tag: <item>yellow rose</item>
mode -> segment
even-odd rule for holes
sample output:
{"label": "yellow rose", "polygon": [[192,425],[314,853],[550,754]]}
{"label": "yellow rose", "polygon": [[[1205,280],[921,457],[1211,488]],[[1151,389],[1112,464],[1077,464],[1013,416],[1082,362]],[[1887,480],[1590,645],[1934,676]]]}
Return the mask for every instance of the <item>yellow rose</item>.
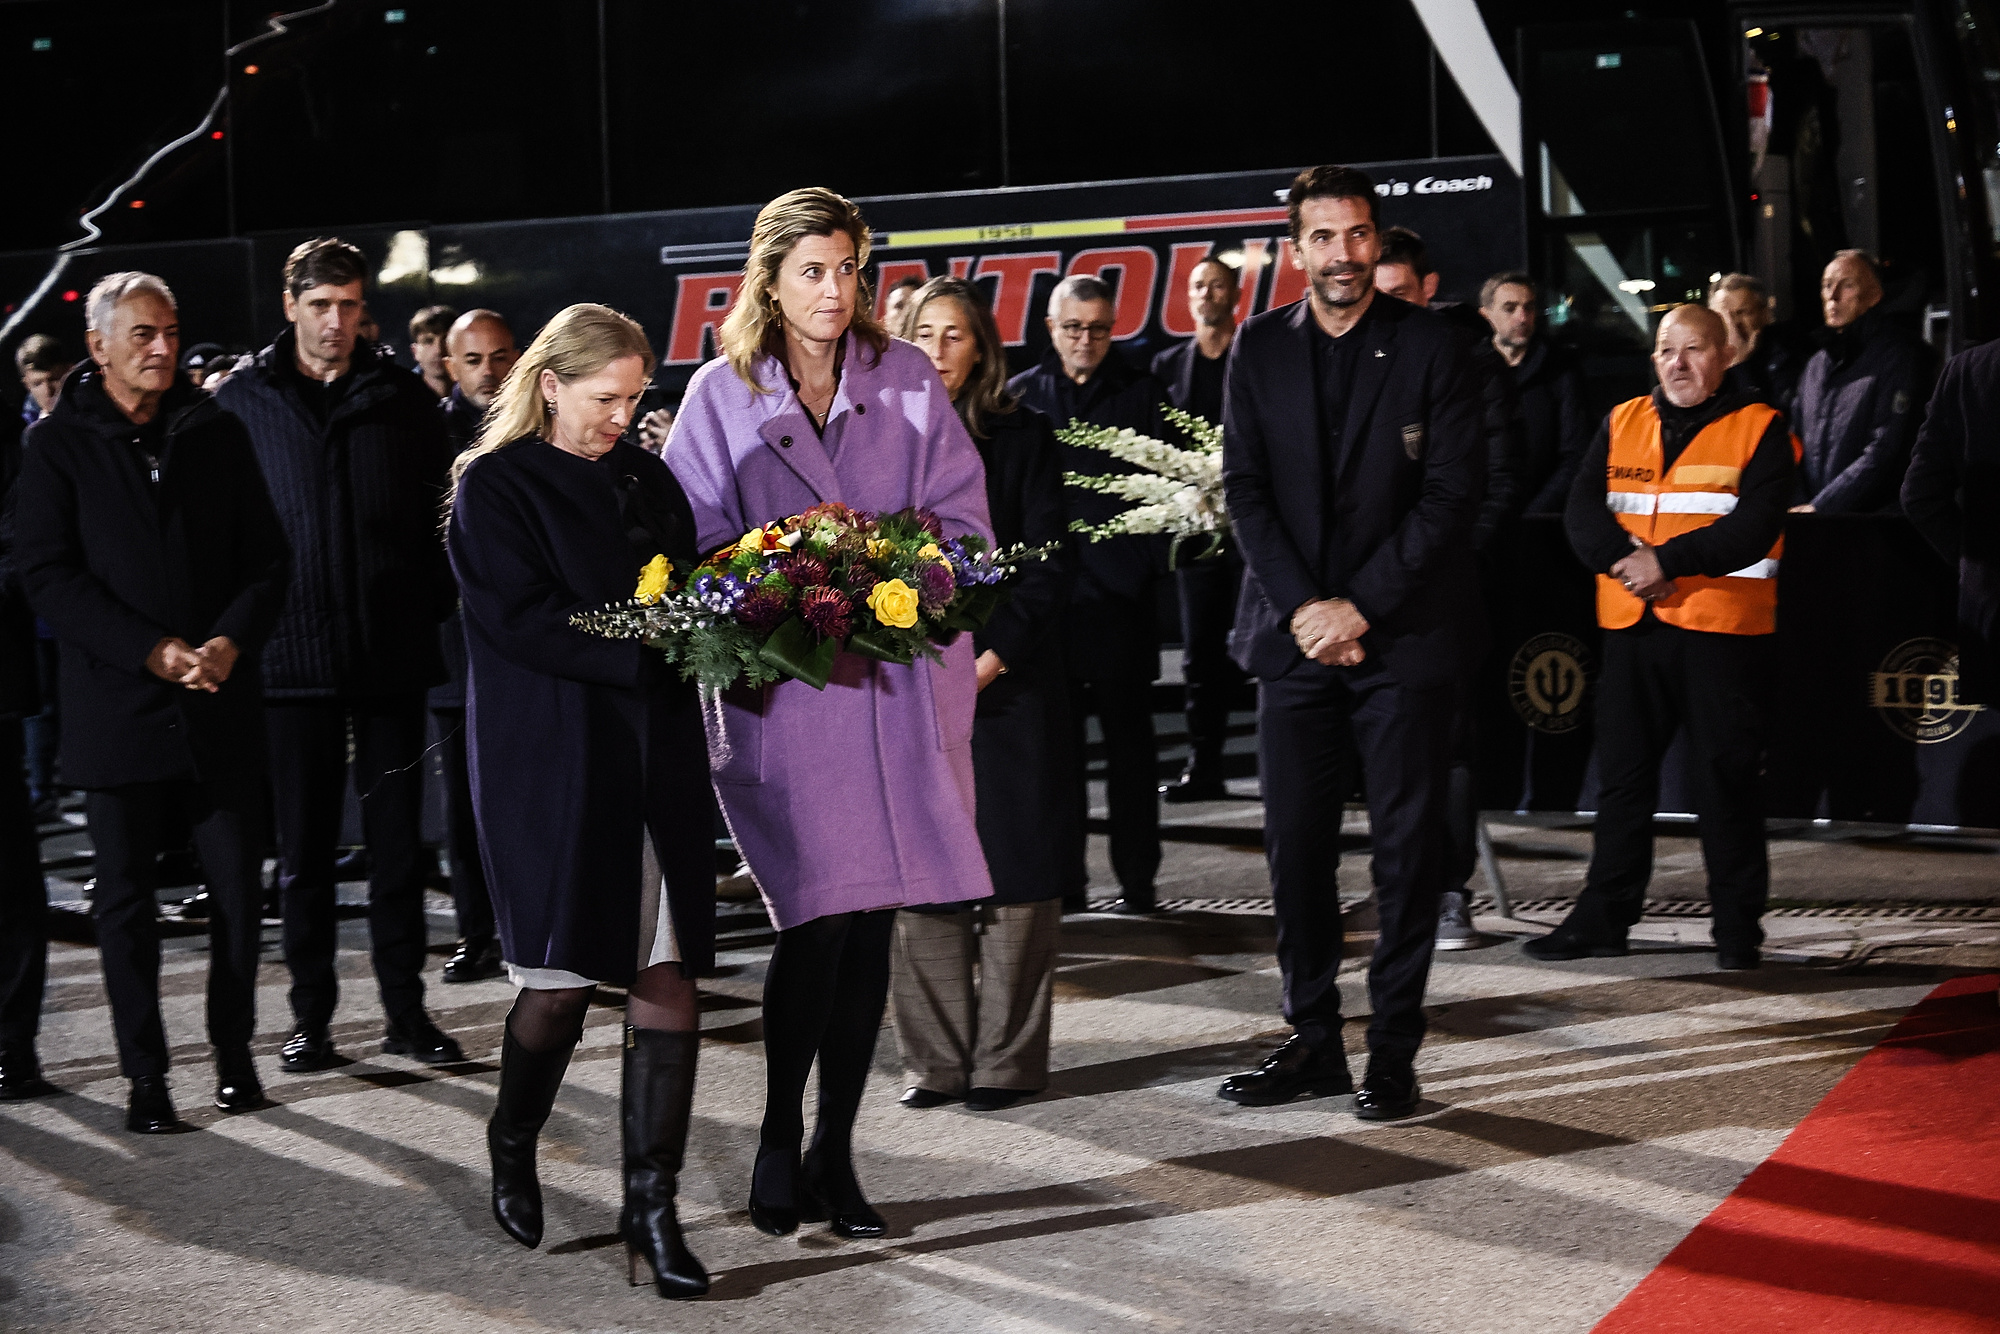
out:
{"label": "yellow rose", "polygon": [[870,609],[883,624],[897,628],[910,628],[916,624],[918,617],[918,596],[915,590],[900,579],[892,579],[874,586],[867,599]]}
{"label": "yellow rose", "polygon": [[886,539],[870,538],[866,542],[867,554],[870,559],[878,559],[885,555],[892,554],[895,549],[893,543]]}
{"label": "yellow rose", "polygon": [[920,558],[941,561],[945,561],[945,557],[938,546],[934,543],[926,543],[917,553]]}
{"label": "yellow rose", "polygon": [[662,554],[656,554],[641,570],[634,599],[649,605],[657,603],[666,591],[669,578],[673,570],[673,564]]}

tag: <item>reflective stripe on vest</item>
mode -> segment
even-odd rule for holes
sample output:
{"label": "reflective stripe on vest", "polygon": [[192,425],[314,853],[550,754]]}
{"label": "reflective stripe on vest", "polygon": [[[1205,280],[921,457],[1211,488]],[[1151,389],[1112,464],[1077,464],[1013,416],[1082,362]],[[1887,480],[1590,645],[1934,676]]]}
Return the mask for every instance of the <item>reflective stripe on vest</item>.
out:
{"label": "reflective stripe on vest", "polygon": [[[1625,530],[1654,547],[1704,527],[1736,509],[1741,475],[1777,412],[1765,404],[1750,404],[1713,421],[1689,440],[1671,468],[1665,468],[1660,419],[1649,396],[1624,402],[1611,412],[1605,504]],[[1734,634],[1768,634],[1775,629],[1777,584],[1782,538],[1765,558],[1720,577],[1684,576],[1675,580],[1675,593],[1650,605],[1660,621],[1685,629]],[[1625,628],[1637,623],[1648,605],[1607,575],[1599,575],[1597,600],[1600,624],[1606,628]]]}

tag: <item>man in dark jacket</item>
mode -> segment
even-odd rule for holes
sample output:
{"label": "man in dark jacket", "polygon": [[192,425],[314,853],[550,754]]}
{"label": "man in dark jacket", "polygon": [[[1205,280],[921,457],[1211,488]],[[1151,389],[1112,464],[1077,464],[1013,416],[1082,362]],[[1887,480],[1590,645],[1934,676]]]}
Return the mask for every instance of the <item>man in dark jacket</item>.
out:
{"label": "man in dark jacket", "polygon": [[71,374],[54,412],[31,429],[12,511],[13,555],[31,605],[58,635],[66,716],[61,756],[68,781],[84,789],[98,877],[93,909],[122,1070],[132,1083],[128,1129],[157,1134],[177,1126],[165,1079],[169,1053],[160,1012],[155,860],[164,826],[178,816],[190,823],[211,893],[207,1024],[217,1066],[216,1106],[231,1113],[261,1105],[261,1087],[250,1058],[260,929],[264,748],[258,657],[286,595],[288,550],[241,425],[177,375],[178,319],[170,292],[156,276],[126,271],[101,279],[85,303],[91,361]]}
{"label": "man in dark jacket", "polygon": [[1509,272],[1489,276],[1480,290],[1480,312],[1490,331],[1491,347],[1511,370],[1521,426],[1520,514],[1551,515],[1563,513],[1575,469],[1590,436],[1581,374],[1569,352],[1552,344],[1539,328],[1539,298],[1533,279],[1525,273]]}
{"label": "man in dark jacket", "polygon": [[[1230,701],[1244,678],[1228,655],[1228,638],[1244,568],[1233,543],[1226,540],[1218,550],[1204,556],[1201,544],[1185,548],[1175,574],[1182,626],[1185,714],[1190,754],[1181,778],[1160,790],[1170,804],[1218,800],[1227,797],[1222,766]],[[1193,337],[1156,355],[1151,370],[1171,405],[1217,426],[1221,425],[1223,372],[1235,331],[1240,291],[1236,271],[1211,255],[1192,269],[1186,299],[1197,331]]]}
{"label": "man in dark jacket", "polygon": [[[0,523],[0,1102],[38,1096],[55,1091],[41,1076],[36,1046],[46,973],[47,937],[47,893],[40,863],[37,829],[26,778],[22,720],[40,709],[35,621],[23,595],[7,527]],[[0,509],[11,503],[21,464],[21,423],[10,414],[0,414]]]}
{"label": "man in dark jacket", "polygon": [[1822,310],[1829,332],[1828,343],[1808,361],[1797,388],[1795,426],[1803,447],[1794,509],[1804,513],[1899,513],[1899,495],[1923,405],[1928,399],[1934,372],[1929,350],[1914,336],[1887,322],[1877,308],[1884,293],[1873,261],[1860,250],[1844,250],[1827,265],[1822,281]]}
{"label": "man in dark jacket", "polygon": [[368,267],[359,250],[339,240],[315,240],[296,247],[285,264],[283,302],[290,328],[217,391],[217,401],[244,424],[294,554],[294,585],[263,659],[281,872],[285,951],[296,1030],[280,1054],[287,1070],[323,1069],[336,1059],[328,1029],[337,1001],[334,861],[350,742],[370,867],[369,928],[387,1028],[382,1050],[438,1065],[463,1060],[461,1049],[424,1014],[421,970],[426,952],[420,812],[426,689],[446,679],[437,632],[456,600],[438,524],[449,453],[436,399],[419,380],[356,339]]}
{"label": "man in dark jacket", "polygon": [[[1154,879],[1161,859],[1156,769],[1157,759],[1149,693],[1158,672],[1155,584],[1164,572],[1163,545],[1150,537],[1122,536],[1099,541],[1078,538],[1074,567],[1078,572],[1064,620],[1064,656],[1072,686],[1074,726],[1081,730],[1089,713],[1097,714],[1104,736],[1112,866],[1122,890],[1118,910],[1142,913],[1155,911]],[[1152,378],[1111,353],[1114,302],[1110,287],[1094,277],[1074,274],[1055,286],[1046,318],[1054,346],[1039,365],[1008,382],[1023,404],[1061,428],[1075,421],[1159,435],[1160,388]],[[1080,908],[1088,879],[1081,837],[1088,810],[1084,747],[1079,735],[1077,787],[1079,814],[1074,876],[1065,905]],[[1069,519],[1099,525],[1124,510],[1126,502],[1102,493],[1068,487]],[[1098,451],[1065,445],[1063,462],[1066,471],[1100,475],[1132,470]]]}
{"label": "man in dark jacket", "polygon": [[1793,334],[1773,322],[1773,301],[1761,279],[1745,273],[1727,273],[1712,283],[1707,305],[1723,318],[1729,330],[1730,365],[1725,387],[1732,392],[1749,394],[1789,415],[1794,411],[1798,383],[1807,359]]}
{"label": "man in dark jacket", "polygon": [[1341,812],[1359,766],[1364,772],[1381,921],[1370,969],[1369,1065],[1355,1104],[1364,1120],[1409,1116],[1419,1101],[1413,1062],[1426,1026],[1422,1005],[1447,870],[1446,794],[1454,700],[1463,672],[1465,631],[1479,615],[1471,539],[1485,484],[1485,435],[1461,337],[1438,315],[1376,292],[1373,271],[1380,247],[1374,186],[1362,172],[1330,165],[1301,172],[1289,195],[1293,255],[1312,285],[1305,301],[1251,318],[1239,332],[1227,373],[1223,478],[1235,532],[1248,568],[1232,644],[1239,664],[1259,678],[1260,768],[1286,1019],[1296,1034],[1257,1069],[1225,1080],[1218,1095],[1250,1106],[1283,1103],[1300,1094],[1339,1095],[1353,1088],[1340,1035],[1341,920],[1338,893]]}
{"label": "man in dark jacket", "polygon": [[[465,731],[466,646],[463,619],[456,605],[440,630],[440,645],[449,678],[429,691],[428,703],[439,739],[450,844],[450,882],[458,928],[458,942],[440,975],[445,983],[465,983],[496,976],[502,971],[492,906],[480,856],[470,790]],[[482,307],[459,315],[446,334],[444,365],[454,384],[441,409],[453,457],[475,444],[484,415],[518,357],[514,336],[503,316]]]}
{"label": "man in dark jacket", "polygon": [[1961,700],[2000,706],[2000,342],[1989,342],[1955,357],[1946,367],[1930,402],[1902,488],[1902,505],[1907,516],[1944,559],[1957,568]]}

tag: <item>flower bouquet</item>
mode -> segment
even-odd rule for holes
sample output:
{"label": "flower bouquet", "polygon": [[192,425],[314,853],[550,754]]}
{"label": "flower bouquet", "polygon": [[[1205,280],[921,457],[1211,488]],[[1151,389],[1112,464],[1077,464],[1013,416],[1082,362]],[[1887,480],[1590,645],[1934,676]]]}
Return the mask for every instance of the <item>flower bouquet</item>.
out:
{"label": "flower bouquet", "polygon": [[977,534],[946,538],[937,516],[921,509],[876,516],[832,501],[748,532],[682,577],[663,554],[647,563],[631,601],[572,617],[577,627],[609,638],[644,639],[705,688],[718,689],[796,679],[823,690],[841,650],[907,666],[920,656],[942,661],[937,646],[985,624],[1003,596],[1002,581],[1013,565],[1048,552],[1025,548],[995,554]]}
{"label": "flower bouquet", "polygon": [[1094,541],[1122,535],[1170,535],[1169,568],[1174,566],[1181,545],[1192,537],[1206,536],[1209,545],[1194,558],[1205,559],[1220,553],[1229,525],[1221,477],[1222,427],[1171,406],[1163,410],[1166,419],[1188,439],[1185,449],[1131,430],[1094,426],[1076,421],[1054,433],[1065,444],[1104,452],[1142,471],[1115,475],[1064,474],[1066,484],[1132,501],[1134,506],[1098,526],[1074,520],[1070,528]]}

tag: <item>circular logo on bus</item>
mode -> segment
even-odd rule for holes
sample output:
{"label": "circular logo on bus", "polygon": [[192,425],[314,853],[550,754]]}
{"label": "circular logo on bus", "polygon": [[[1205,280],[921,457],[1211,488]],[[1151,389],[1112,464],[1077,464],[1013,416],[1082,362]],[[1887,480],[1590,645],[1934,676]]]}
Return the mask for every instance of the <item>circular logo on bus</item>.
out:
{"label": "circular logo on bus", "polygon": [[1570,732],[1583,722],[1590,656],[1585,644],[1568,634],[1548,633],[1531,638],[1521,645],[1511,660],[1508,685],[1511,703],[1525,725],[1550,735]]}
{"label": "circular logo on bus", "polygon": [[1902,738],[1922,745],[1948,741],[1963,732],[1983,706],[1960,701],[1957,645],[1939,639],[1917,638],[1894,647],[1871,677],[1871,704],[1887,726]]}

